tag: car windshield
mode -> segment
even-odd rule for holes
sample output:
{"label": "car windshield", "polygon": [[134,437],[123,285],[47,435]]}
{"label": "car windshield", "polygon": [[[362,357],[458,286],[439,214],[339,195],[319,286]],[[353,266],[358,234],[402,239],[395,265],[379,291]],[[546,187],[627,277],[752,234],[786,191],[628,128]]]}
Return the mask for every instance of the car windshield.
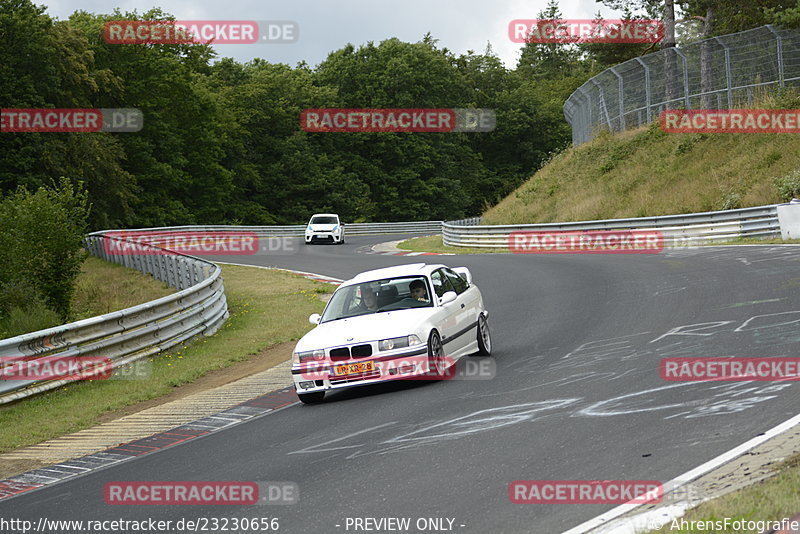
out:
{"label": "car windshield", "polygon": [[424,276],[408,276],[402,277],[390,278],[345,286],[337,290],[329,301],[321,318],[321,323],[352,317],[411,308],[433,307],[428,284]]}
{"label": "car windshield", "polygon": [[331,216],[318,216],[312,218],[309,224],[338,224],[338,218]]}

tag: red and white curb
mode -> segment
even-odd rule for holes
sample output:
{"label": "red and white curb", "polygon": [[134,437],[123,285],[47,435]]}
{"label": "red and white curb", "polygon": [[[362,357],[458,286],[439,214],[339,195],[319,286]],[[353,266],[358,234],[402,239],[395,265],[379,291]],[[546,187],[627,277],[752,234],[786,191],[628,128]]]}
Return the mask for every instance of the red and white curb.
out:
{"label": "red and white curb", "polygon": [[294,388],[289,387],[268,393],[222,411],[153,435],[118,445],[103,451],[34,470],[0,481],[0,501],[8,499],[123,462],[127,461],[205,436],[258,417],[298,403]]}

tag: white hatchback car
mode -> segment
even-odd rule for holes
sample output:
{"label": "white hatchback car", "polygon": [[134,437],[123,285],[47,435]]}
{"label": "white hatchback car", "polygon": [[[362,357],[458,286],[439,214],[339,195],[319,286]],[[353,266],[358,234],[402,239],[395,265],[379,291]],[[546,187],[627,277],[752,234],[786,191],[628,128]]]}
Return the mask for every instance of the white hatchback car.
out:
{"label": "white hatchback car", "polygon": [[418,263],[364,272],[345,282],[334,292],[322,315],[312,314],[308,320],[317,326],[298,341],[293,353],[292,376],[298,396],[305,403],[321,403],[327,390],[374,383],[388,380],[438,378],[462,356],[473,353],[487,355],[491,354],[491,339],[481,292],[473,283],[470,271],[465,267],[451,269],[447,266]]}
{"label": "white hatchback car", "polygon": [[344,225],[341,225],[338,214],[314,214],[311,218],[305,230],[305,244],[310,244],[317,240],[329,241],[335,244],[345,244],[345,238]]}

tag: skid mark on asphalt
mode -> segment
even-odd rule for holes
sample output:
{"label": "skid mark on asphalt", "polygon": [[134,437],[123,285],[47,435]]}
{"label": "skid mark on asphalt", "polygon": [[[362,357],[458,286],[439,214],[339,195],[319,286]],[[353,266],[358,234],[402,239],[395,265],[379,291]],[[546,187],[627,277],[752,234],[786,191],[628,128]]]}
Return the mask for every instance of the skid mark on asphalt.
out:
{"label": "skid mark on asphalt", "polygon": [[[379,425],[288,453],[289,454],[311,454],[315,453],[348,452],[347,460],[377,454],[386,454],[462,438],[474,434],[534,421],[546,416],[549,412],[572,405],[581,399],[567,398],[511,405],[479,410],[467,415],[421,425],[403,425],[408,431],[397,433],[401,428],[396,421]],[[387,430],[397,435],[384,439],[376,439],[376,435],[383,433],[385,438]]]}

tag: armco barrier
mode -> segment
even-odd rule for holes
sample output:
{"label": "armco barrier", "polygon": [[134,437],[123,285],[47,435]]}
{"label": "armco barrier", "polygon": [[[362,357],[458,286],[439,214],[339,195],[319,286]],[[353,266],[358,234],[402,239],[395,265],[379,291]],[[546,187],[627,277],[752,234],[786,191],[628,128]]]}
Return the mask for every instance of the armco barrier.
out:
{"label": "armco barrier", "polygon": [[[136,251],[151,250],[151,253],[132,254],[124,247],[107,246],[112,241],[124,241],[114,235],[125,230],[90,233],[85,240],[86,249],[95,256],[147,273],[179,290],[175,294],[131,308],[7,339],[0,340],[0,353],[5,365],[21,360],[45,358],[52,362],[86,356],[110,360],[113,367],[122,366],[158,353],[200,334],[211,335],[224,323],[228,314],[220,268],[210,262],[192,256],[166,251],[157,247],[158,240],[150,240],[150,244],[137,243]],[[171,233],[192,231],[205,232],[249,232],[261,237],[303,237],[306,225],[285,226],[182,226],[126,230],[133,232]],[[442,221],[355,223],[345,225],[346,235],[440,232]],[[0,405],[61,386],[76,378],[47,380],[0,380]],[[99,366],[96,371],[89,369],[84,375],[102,375],[105,369]],[[123,255],[109,252],[115,250],[127,250]]]}
{"label": "armco barrier", "polygon": [[[26,360],[45,357],[56,359],[89,356],[109,359],[114,366],[125,365],[165,350],[200,334],[211,335],[224,323],[228,314],[220,268],[212,263],[195,257],[172,252],[139,241],[136,249],[153,251],[140,254],[115,254],[108,251],[126,248],[109,246],[110,241],[123,241],[109,234],[122,231],[105,231],[89,234],[85,241],[87,250],[95,256],[145,272],[179,290],[175,294],[131,308],[0,341],[0,356],[6,361]],[[664,233],[666,246],[695,244],[742,237],[779,237],[781,233],[777,205],[741,209],[656,217],[559,223],[481,226],[479,217],[446,222],[436,221],[386,223],[358,223],[345,225],[346,235],[442,232],[445,245],[468,247],[507,248],[509,236],[513,231],[572,231],[657,229]],[[213,232],[250,232],[262,237],[301,237],[306,225],[288,226],[185,226],[128,230],[132,232],[150,231],[160,233],[196,231]],[[17,380],[0,381],[0,404],[5,403],[61,386],[70,380],[47,381]],[[795,223],[784,213],[785,226],[794,224],[792,231],[800,235],[800,217],[795,217]]]}
{"label": "armco barrier", "polygon": [[558,223],[508,225],[480,225],[478,218],[447,222],[442,225],[443,241],[445,245],[453,246],[483,248],[507,248],[510,234],[517,231],[559,232],[601,230],[632,230],[657,229],[663,233],[665,246],[686,246],[745,237],[781,237],[781,227],[779,223],[777,205],[741,209],[654,217]]}
{"label": "armco barrier", "polygon": [[[251,233],[259,237],[303,237],[307,225],[267,226],[200,225],[199,225],[189,226],[159,227],[108,231],[106,232],[124,232],[156,234],[162,233],[166,234],[184,232],[199,232],[222,233],[226,232]],[[441,230],[442,221],[419,221],[415,222],[363,223],[352,223],[344,224],[345,236],[388,234],[419,233],[430,232],[438,234]]]}
{"label": "armco barrier", "polygon": [[[177,293],[131,308],[0,341],[0,356],[7,362],[46,357],[53,360],[81,357],[107,358],[115,368],[158,353],[200,334],[210,335],[217,331],[228,317],[228,311],[220,268],[212,263],[190,256],[170,252],[143,244],[138,244],[139,250],[150,250],[150,254],[110,254],[109,241],[118,239],[98,232],[85,237],[85,248],[95,256],[145,272],[179,290]],[[42,381],[26,380],[0,381],[0,404],[9,402],[64,385],[75,378]]]}

